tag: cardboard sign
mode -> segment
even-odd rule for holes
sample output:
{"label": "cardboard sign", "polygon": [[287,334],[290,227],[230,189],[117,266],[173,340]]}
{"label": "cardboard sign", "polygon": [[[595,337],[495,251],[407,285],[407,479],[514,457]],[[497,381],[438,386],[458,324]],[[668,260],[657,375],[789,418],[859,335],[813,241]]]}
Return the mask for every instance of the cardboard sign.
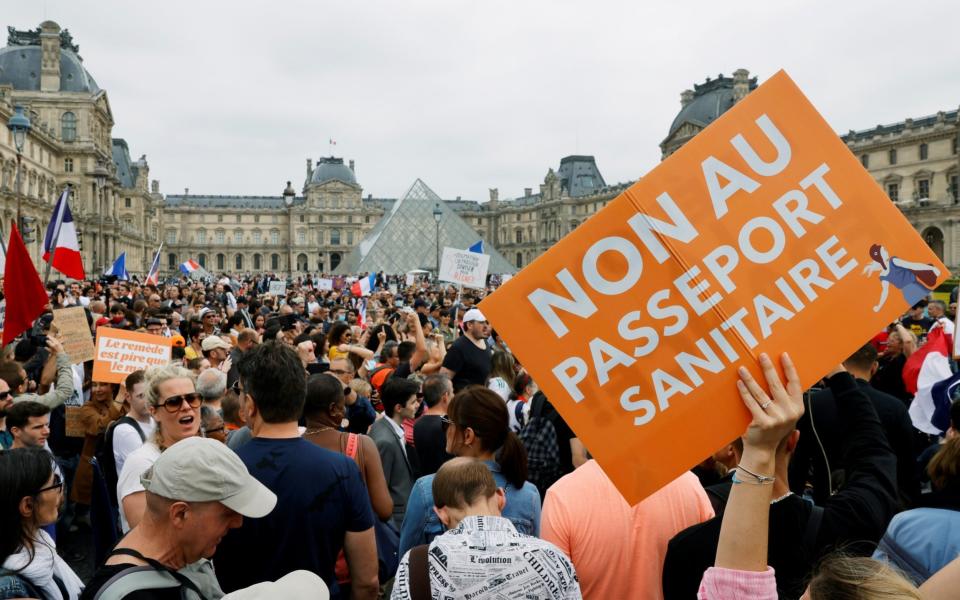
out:
{"label": "cardboard sign", "polygon": [[408,288],[409,287],[414,285],[416,280],[416,275],[413,273],[406,273],[405,278],[405,284]]}
{"label": "cardboard sign", "polygon": [[79,364],[93,359],[95,354],[92,334],[88,325],[85,311],[83,307],[70,307],[72,308],[57,309],[53,311],[54,317],[53,323],[61,334],[61,342],[70,359],[71,364]]}
{"label": "cardboard sign", "polygon": [[99,327],[97,333],[93,374],[93,381],[115,383],[122,383],[128,373],[141,369],[165,365],[170,361],[172,338],[105,327]]}
{"label": "cardboard sign", "polygon": [[479,306],[631,505],[636,503],[742,434],[751,419],[736,390],[737,366],[745,366],[762,382],[757,357],[765,352],[777,362],[782,352],[789,352],[806,387],[811,385],[948,276],[947,270],[785,72],[781,71],[482,302]]}
{"label": "cardboard sign", "polygon": [[438,279],[458,284],[466,287],[482,289],[486,284],[486,278],[490,256],[485,254],[480,254],[464,250],[460,250],[444,246],[439,272]]}
{"label": "cardboard sign", "polygon": [[398,292],[398,289],[396,284],[389,284],[388,286],[388,290],[390,294],[395,296]]}
{"label": "cardboard sign", "polygon": [[333,280],[326,278],[322,278],[317,280],[316,289],[322,291],[333,291]]}
{"label": "cardboard sign", "polygon": [[270,295],[279,296],[285,295],[286,291],[286,281],[271,281],[269,284],[269,288],[268,292]]}

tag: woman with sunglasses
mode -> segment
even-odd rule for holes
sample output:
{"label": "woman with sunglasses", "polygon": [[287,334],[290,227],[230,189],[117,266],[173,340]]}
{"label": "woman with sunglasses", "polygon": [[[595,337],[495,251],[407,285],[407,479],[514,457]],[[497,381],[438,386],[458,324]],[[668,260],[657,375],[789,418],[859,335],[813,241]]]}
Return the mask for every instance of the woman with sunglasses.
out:
{"label": "woman with sunglasses", "polygon": [[56,522],[63,502],[63,482],[55,475],[52,456],[42,448],[25,448],[0,452],[0,560],[3,570],[0,576],[0,598],[28,597],[49,600],[77,600],[83,588],[83,583],[67,564],[59,557],[54,540],[40,528]]}
{"label": "woman with sunglasses", "polygon": [[77,469],[70,492],[70,499],[78,504],[90,506],[92,497],[93,468],[91,462],[97,449],[103,442],[104,434],[108,425],[124,414],[123,403],[117,400],[118,385],[103,382],[92,382],[89,400],[79,409],[78,419],[84,435],[84,441]]}
{"label": "woman with sunglasses", "polygon": [[[506,504],[501,515],[513,523],[519,533],[535,536],[539,536],[541,509],[540,495],[535,486],[527,480],[527,454],[522,442],[509,427],[509,419],[505,403],[495,392],[480,386],[470,386],[458,392],[451,402],[442,423],[446,433],[446,450],[449,454],[482,460],[491,471],[498,486],[506,492]],[[433,474],[418,479],[412,488],[401,529],[399,557],[415,546],[428,543],[443,531],[443,526],[434,510],[432,492]]]}
{"label": "woman with sunglasses", "polygon": [[351,325],[343,321],[337,321],[332,324],[327,337],[329,348],[329,352],[328,357],[331,362],[339,358],[349,358],[350,350],[343,350],[339,347],[344,344],[349,345],[353,341]]}
{"label": "woman with sunglasses", "polygon": [[192,372],[177,366],[169,365],[148,369],[145,374],[146,393],[149,410],[156,422],[154,437],[128,456],[118,477],[117,495],[120,512],[122,530],[126,532],[137,524],[142,517],[146,503],[144,489],[140,482],[140,475],[153,465],[163,451],[182,439],[197,436],[201,425],[200,409],[203,399],[195,389],[195,377]]}

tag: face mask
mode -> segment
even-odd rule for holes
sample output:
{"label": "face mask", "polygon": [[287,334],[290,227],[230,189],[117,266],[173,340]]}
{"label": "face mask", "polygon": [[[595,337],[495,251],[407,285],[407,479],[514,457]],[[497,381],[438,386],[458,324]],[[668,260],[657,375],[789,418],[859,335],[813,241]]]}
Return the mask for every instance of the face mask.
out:
{"label": "face mask", "polygon": [[338,321],[345,321],[346,318],[344,314],[339,314],[337,318]]}

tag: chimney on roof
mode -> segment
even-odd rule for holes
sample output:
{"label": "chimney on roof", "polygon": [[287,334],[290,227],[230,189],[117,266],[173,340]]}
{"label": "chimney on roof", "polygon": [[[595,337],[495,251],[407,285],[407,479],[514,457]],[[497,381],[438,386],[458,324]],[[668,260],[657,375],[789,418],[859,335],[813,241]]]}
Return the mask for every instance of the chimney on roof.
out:
{"label": "chimney on roof", "polygon": [[41,75],[40,90],[46,92],[55,92],[60,90],[60,55],[61,51],[60,40],[60,26],[52,21],[44,21],[40,26],[40,38],[42,51],[41,66]]}
{"label": "chimney on roof", "polygon": [[461,201],[462,197],[458,195],[457,197],[456,195],[456,200],[459,201]]}
{"label": "chimney on roof", "polygon": [[526,188],[524,188],[524,197],[531,197],[532,193],[532,188],[528,187]]}
{"label": "chimney on roof", "polygon": [[159,180],[154,179],[151,183],[151,189],[152,193],[159,193]]}
{"label": "chimney on roof", "polygon": [[312,168],[312,159],[308,158],[306,160],[306,177],[308,180],[311,178],[313,169]]}
{"label": "chimney on roof", "polygon": [[690,104],[693,100],[694,96],[694,91],[688,89],[681,92],[681,104],[682,108]]}
{"label": "chimney on roof", "polygon": [[352,158],[350,161],[349,159],[349,168],[351,171],[355,173],[355,162]]}
{"label": "chimney on roof", "polygon": [[184,196],[189,195],[189,189],[190,188],[186,187],[185,188]]}
{"label": "chimney on roof", "polygon": [[749,87],[749,70],[741,68],[735,71],[733,75],[734,82],[733,87],[734,97],[734,101],[738,102],[746,97],[750,90]]}
{"label": "chimney on roof", "polygon": [[489,197],[491,205],[495,207],[498,203],[498,188],[490,188],[489,191]]}

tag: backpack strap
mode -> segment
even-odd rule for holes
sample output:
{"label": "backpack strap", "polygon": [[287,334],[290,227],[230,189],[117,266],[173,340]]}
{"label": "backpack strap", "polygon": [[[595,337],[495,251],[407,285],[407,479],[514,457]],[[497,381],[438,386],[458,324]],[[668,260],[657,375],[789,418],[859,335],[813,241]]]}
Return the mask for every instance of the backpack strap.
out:
{"label": "backpack strap", "polygon": [[816,548],[816,541],[818,536],[824,513],[823,506],[813,505],[810,515],[805,528],[802,541],[803,545],[809,552],[813,552]]}
{"label": "backpack strap", "polygon": [[359,434],[353,433],[349,433],[344,454],[355,461],[360,471],[361,478],[366,485],[364,461],[362,447],[362,441]]}
{"label": "backpack strap", "polygon": [[[120,578],[124,573],[136,571],[143,572],[147,568],[151,569],[153,573],[168,576],[163,579],[169,583],[169,578],[173,579],[179,587],[186,587],[195,593],[200,600],[206,600],[206,598],[197,585],[189,578],[182,574],[151,558],[146,557],[139,552],[129,548],[114,548],[108,556],[123,555],[131,556],[148,563],[149,567],[141,566],[136,566],[131,569],[125,570],[110,580],[107,585],[110,585]],[[103,587],[96,597],[100,598],[107,586]],[[153,587],[174,587],[170,585],[159,585]],[[160,581],[154,577],[151,581]],[[120,595],[115,598],[124,598]],[[109,600],[105,596],[103,600]],[[144,589],[142,588],[132,588],[135,589]]]}
{"label": "backpack strap", "polygon": [[432,596],[429,574],[429,561],[428,556],[429,544],[424,544],[413,547],[410,551],[408,566],[409,588],[411,600],[430,600]]}

